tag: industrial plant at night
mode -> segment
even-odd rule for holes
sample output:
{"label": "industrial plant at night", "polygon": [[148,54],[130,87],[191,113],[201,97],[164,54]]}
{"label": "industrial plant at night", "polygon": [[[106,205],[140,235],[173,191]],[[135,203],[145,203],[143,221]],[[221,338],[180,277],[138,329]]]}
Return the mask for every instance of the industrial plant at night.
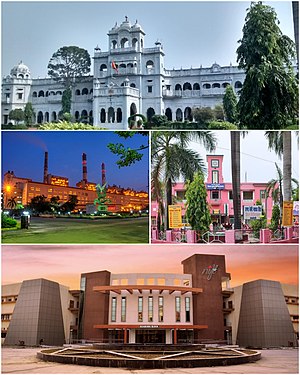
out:
{"label": "industrial plant at night", "polygon": [[[69,186],[69,178],[65,176],[60,176],[49,173],[48,168],[48,152],[45,152],[44,161],[44,165],[43,182],[38,182],[26,177],[19,177],[15,175],[14,171],[9,170],[4,174],[3,185],[3,205],[4,209],[8,209],[8,202],[12,197],[16,197],[16,203],[24,206],[28,206],[33,198],[44,195],[49,200],[53,197],[58,197],[61,204],[67,202],[70,196],[76,196],[78,202],[76,206],[76,210],[85,212],[87,208],[92,209],[97,209],[94,201],[97,196],[96,188],[97,183],[88,181],[87,168],[87,157],[86,153],[82,153],[82,180],[75,184],[77,186]],[[132,189],[113,185],[114,186],[107,185],[105,165],[103,162],[101,168],[101,180],[102,186],[106,185],[106,196],[109,201],[107,205],[108,212],[132,212],[144,210],[148,207],[148,193],[144,191],[136,191]]]}

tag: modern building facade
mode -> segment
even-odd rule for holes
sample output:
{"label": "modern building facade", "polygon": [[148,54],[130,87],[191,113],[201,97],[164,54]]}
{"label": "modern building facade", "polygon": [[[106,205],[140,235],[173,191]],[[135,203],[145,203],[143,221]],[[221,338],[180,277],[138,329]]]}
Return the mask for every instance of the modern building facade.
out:
{"label": "modern building facade", "polygon": [[[242,86],[245,75],[238,67],[230,65],[222,67],[215,62],[211,67],[185,68],[169,70],[165,67],[164,58],[165,54],[161,43],[157,41],[153,47],[147,48],[144,31],[137,21],[132,25],[127,17],[120,25],[115,25],[108,33],[108,51],[103,51],[97,46],[94,51],[93,62],[93,74],[81,80],[76,82],[72,90],[72,104],[71,113],[76,120],[87,122],[96,126],[111,129],[128,129],[127,118],[135,113],[144,114],[149,120],[154,114],[165,115],[172,121],[193,121],[192,111],[193,107],[213,107],[217,104],[221,103],[226,87],[231,84],[237,94]],[[49,78],[32,78],[29,68],[21,62],[11,69],[11,73],[2,80],[2,124],[7,124],[9,120],[9,112],[14,109],[24,109],[27,102],[31,102],[36,114],[36,123],[42,123],[57,120],[61,109],[61,100],[64,89],[61,84]]]}
{"label": "modern building facade", "polygon": [[[232,186],[232,182],[225,182],[223,176],[223,155],[206,155],[208,173],[206,180],[207,200],[212,218],[212,222],[219,225],[233,223],[234,219],[233,205]],[[241,182],[240,188],[241,190],[241,206],[243,221],[247,224],[251,219],[258,218],[264,213],[270,221],[272,214],[273,202],[272,198],[267,196],[266,192],[267,182]],[[184,182],[178,182],[173,184],[172,189],[172,194],[177,204],[182,207],[183,223],[185,212],[185,196],[186,188]],[[151,208],[152,226],[156,227],[158,212],[158,203],[152,200]],[[258,200],[262,205],[257,205]]]}
{"label": "modern building facade", "polygon": [[[297,345],[297,327],[293,325],[298,310],[298,290],[292,286],[281,286],[279,282],[267,280],[255,280],[235,288],[230,287],[230,274],[226,272],[225,255],[195,254],[182,261],[183,274],[145,273],[113,274],[107,270],[81,274],[80,290],[71,291],[67,288],[54,282],[41,279],[25,281],[21,284],[5,285],[2,289],[2,336],[5,345],[17,345],[21,340],[30,345],[39,345],[41,338],[44,344],[55,345],[83,340],[86,342],[163,344],[196,343],[238,344],[242,346],[262,347],[293,346]],[[293,317],[288,309],[288,303],[293,297]]]}
{"label": "modern building facade", "polygon": [[[13,171],[9,171],[4,174],[3,185],[3,208],[9,209],[9,202],[12,197],[16,197],[16,202],[26,207],[34,197],[44,195],[49,200],[53,197],[59,197],[60,204],[67,202],[70,196],[74,195],[78,198],[77,210],[81,210],[85,211],[91,207],[93,213],[97,208],[93,201],[97,198],[96,183],[88,181],[87,174],[87,156],[83,152],[82,159],[83,169],[82,180],[77,183],[75,187],[69,186],[69,181],[68,177],[52,175],[48,173],[48,152],[45,152],[43,182],[32,181],[30,178],[25,178],[16,176]],[[126,212],[144,210],[148,207],[148,192],[136,191],[132,189],[113,186],[107,186],[107,198],[111,201],[108,204],[108,211],[113,212]],[[101,168],[102,174],[101,178],[103,186],[106,182],[106,175],[104,162]]]}

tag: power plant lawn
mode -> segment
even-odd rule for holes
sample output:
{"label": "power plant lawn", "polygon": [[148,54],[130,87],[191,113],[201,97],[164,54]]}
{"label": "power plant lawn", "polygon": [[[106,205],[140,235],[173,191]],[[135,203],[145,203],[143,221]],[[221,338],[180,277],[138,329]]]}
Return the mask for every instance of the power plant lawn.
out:
{"label": "power plant lawn", "polygon": [[33,217],[29,229],[22,229],[6,231],[2,231],[2,243],[149,243],[148,224],[148,218],[107,219],[96,220],[72,219],[41,218]]}

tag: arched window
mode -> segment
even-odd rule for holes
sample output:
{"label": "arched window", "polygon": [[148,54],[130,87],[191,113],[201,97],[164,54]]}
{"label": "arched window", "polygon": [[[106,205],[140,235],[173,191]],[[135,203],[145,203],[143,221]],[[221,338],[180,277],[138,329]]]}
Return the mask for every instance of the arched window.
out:
{"label": "arched window", "polygon": [[146,67],[147,69],[151,69],[154,68],[154,64],[152,60],[148,60],[146,63]]}
{"label": "arched window", "polygon": [[155,112],[153,108],[151,107],[147,109],[147,118],[149,122],[153,116],[154,114],[155,116]]}
{"label": "arched window", "polygon": [[169,108],[167,108],[165,112],[165,114],[169,121],[172,121],[172,110]]}
{"label": "arched window", "polygon": [[100,119],[101,123],[105,123],[106,119],[106,113],[104,108],[102,108],[100,114]]}
{"label": "arched window", "polygon": [[94,93],[93,92],[93,88],[91,89],[90,90],[90,94]]}
{"label": "arched window", "polygon": [[177,91],[182,90],[182,86],[180,84],[176,84],[175,87],[175,91]]}
{"label": "arched window", "polygon": [[187,121],[192,121],[192,111],[190,107],[186,107],[184,111],[184,119]]}
{"label": "arched window", "polygon": [[143,48],[143,39],[141,39],[141,48]]}
{"label": "arched window", "polygon": [[220,88],[220,83],[213,83],[212,86],[212,88]]}
{"label": "arched window", "polygon": [[44,97],[44,91],[42,90],[40,90],[38,94],[38,97]]}
{"label": "arched window", "polygon": [[239,89],[242,88],[242,83],[240,81],[236,81],[234,87]]}
{"label": "arched window", "polygon": [[32,95],[32,97],[36,98],[37,96],[37,92],[35,90]]}
{"label": "arched window", "polygon": [[19,78],[23,79],[24,77],[24,75],[22,74],[18,74],[18,78]]}
{"label": "arched window", "polygon": [[88,122],[88,114],[86,110],[82,110],[81,115],[81,122],[86,123]]}
{"label": "arched window", "polygon": [[49,95],[49,91],[46,91],[46,95],[44,96],[48,97]]}
{"label": "arched window", "polygon": [[89,124],[92,125],[93,125],[93,111],[90,111],[89,114]]}
{"label": "arched window", "polygon": [[132,103],[130,107],[130,116],[131,116],[137,113],[137,109],[135,103]]}
{"label": "arched window", "polygon": [[54,93],[56,92],[52,91],[51,90],[50,95],[54,95],[53,96],[56,94]]}
{"label": "arched window", "polygon": [[193,88],[193,90],[200,90],[200,86],[199,83],[194,83]]}
{"label": "arched window", "polygon": [[101,72],[106,72],[107,70],[107,65],[105,64],[101,64],[100,69]]}
{"label": "arched window", "polygon": [[136,87],[135,83],[131,83],[130,86],[131,87],[135,88]]}
{"label": "arched window", "polygon": [[115,49],[117,46],[117,42],[118,41],[114,40],[111,42],[112,49]]}
{"label": "arched window", "polygon": [[223,88],[225,88],[230,85],[228,82],[224,82],[222,85]]}
{"label": "arched window", "polygon": [[82,95],[88,95],[88,89],[86,88],[85,87],[82,91]]}
{"label": "arched window", "polygon": [[109,107],[108,112],[108,122],[110,123],[114,123],[115,121],[115,114],[114,109],[113,107]]}
{"label": "arched window", "polygon": [[78,89],[76,89],[75,94],[77,96],[81,94],[80,90]]}
{"label": "arched window", "polygon": [[127,66],[129,68],[133,68],[133,63],[128,63]]}
{"label": "arched window", "polygon": [[184,83],[183,88],[184,92],[186,90],[192,90],[192,87],[190,83],[186,82],[187,83]]}
{"label": "arched window", "polygon": [[176,121],[180,121],[180,123],[183,119],[183,114],[181,109],[179,107],[176,111]]}
{"label": "arched window", "polygon": [[45,122],[49,122],[49,112],[45,112]]}
{"label": "arched window", "polygon": [[122,121],[122,112],[121,108],[117,108],[117,123],[121,123]]}
{"label": "arched window", "polygon": [[78,121],[80,116],[80,115],[79,111],[76,111],[75,114],[75,120]]}
{"label": "arched window", "polygon": [[132,47],[135,48],[137,47],[138,39],[137,38],[133,38],[132,41]]}
{"label": "arched window", "polygon": [[39,124],[43,123],[43,113],[40,111],[39,110],[37,117],[37,123]]}
{"label": "arched window", "polygon": [[210,89],[211,87],[211,85],[207,83],[205,84],[203,84],[203,88],[206,89]]}
{"label": "arched window", "polygon": [[57,90],[56,95],[62,95],[62,91],[58,91]]}
{"label": "arched window", "polygon": [[121,39],[121,43],[119,44],[121,44],[121,48],[127,48],[129,45],[128,39],[125,37]]}
{"label": "arched window", "polygon": [[119,65],[119,69],[120,68],[126,69],[126,64],[123,63]]}
{"label": "arched window", "polygon": [[56,121],[57,120],[57,116],[56,112],[53,111],[51,115],[51,121]]}

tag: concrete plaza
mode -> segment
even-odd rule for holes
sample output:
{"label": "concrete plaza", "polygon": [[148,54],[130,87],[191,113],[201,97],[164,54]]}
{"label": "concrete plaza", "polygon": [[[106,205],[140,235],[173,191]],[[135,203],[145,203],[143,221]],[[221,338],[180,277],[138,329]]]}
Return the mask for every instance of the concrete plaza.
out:
{"label": "concrete plaza", "polygon": [[47,362],[37,359],[36,354],[41,348],[12,348],[4,347],[2,350],[2,373],[37,374],[117,374],[130,373],[153,374],[198,374],[202,373],[248,374],[293,374],[298,373],[298,349],[292,349],[262,350],[262,359],[254,363],[245,364],[225,367],[221,367],[185,368],[178,368],[162,370],[161,369],[153,370],[132,370],[124,368],[110,368],[82,366],[55,363],[51,362]]}

